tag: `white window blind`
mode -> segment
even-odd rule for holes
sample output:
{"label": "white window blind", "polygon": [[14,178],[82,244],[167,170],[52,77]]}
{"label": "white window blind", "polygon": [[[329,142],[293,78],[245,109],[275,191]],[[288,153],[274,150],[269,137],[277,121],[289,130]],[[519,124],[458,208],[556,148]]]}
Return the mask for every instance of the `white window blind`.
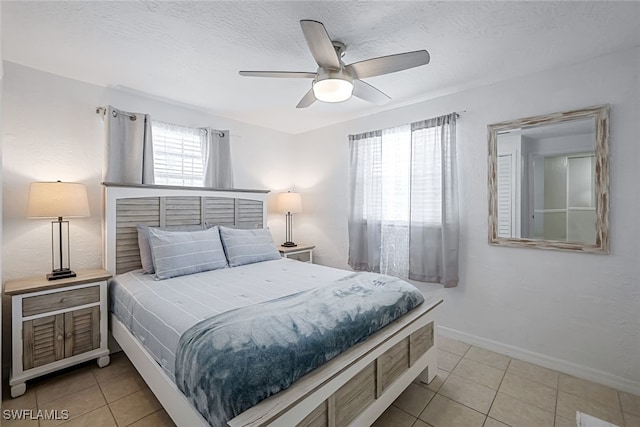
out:
{"label": "white window blind", "polygon": [[193,128],[153,121],[152,126],[155,183],[161,185],[194,186],[204,186],[204,179],[203,146],[206,140],[206,129]]}
{"label": "white window blind", "polygon": [[382,137],[360,142],[358,147],[361,153],[358,157],[361,161],[359,168],[364,169],[370,168],[370,174],[363,174],[358,177],[364,189],[363,218],[387,221],[399,225],[406,224],[410,221],[430,225],[440,225],[442,220],[442,166],[440,141],[434,128],[428,128],[411,131],[411,125],[382,130]]}
{"label": "white window blind", "polygon": [[443,187],[442,182],[443,171],[442,164],[442,144],[438,129],[434,127],[413,130],[412,134],[413,142],[412,146],[411,165],[412,182],[411,187],[411,222],[439,226],[442,222],[442,204],[443,196],[442,191]]}

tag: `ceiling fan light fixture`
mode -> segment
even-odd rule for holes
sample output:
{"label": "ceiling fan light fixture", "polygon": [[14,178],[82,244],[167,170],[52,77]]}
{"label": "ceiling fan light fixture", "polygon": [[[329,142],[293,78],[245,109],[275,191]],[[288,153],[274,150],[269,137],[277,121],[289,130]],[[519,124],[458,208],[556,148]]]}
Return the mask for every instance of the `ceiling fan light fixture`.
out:
{"label": "ceiling fan light fixture", "polygon": [[240,75],[258,77],[291,78],[313,78],[312,88],[308,90],[296,106],[296,108],[307,108],[316,101],[331,103],[338,103],[350,99],[352,95],[363,100],[382,106],[392,98],[361,79],[393,73],[428,64],[430,60],[430,54],[425,50],[420,50],[378,57],[365,60],[345,65],[342,59],[346,50],[346,45],[341,42],[331,40],[324,26],[321,22],[313,20],[301,20],[300,25],[310,51],[318,67],[316,72],[280,71],[239,71]]}
{"label": "ceiling fan light fixture", "polygon": [[348,80],[337,78],[329,78],[326,79],[315,81],[313,85],[313,92],[316,99],[323,102],[336,103],[345,101],[349,99],[353,92],[353,83]]}

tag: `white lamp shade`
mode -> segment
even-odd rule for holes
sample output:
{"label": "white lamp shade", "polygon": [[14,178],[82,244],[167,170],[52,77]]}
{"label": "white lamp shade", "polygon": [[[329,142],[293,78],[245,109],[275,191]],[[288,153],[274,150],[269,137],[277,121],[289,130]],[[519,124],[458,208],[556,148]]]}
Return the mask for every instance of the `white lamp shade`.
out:
{"label": "white lamp shade", "polygon": [[89,206],[86,187],[84,184],[77,183],[59,182],[37,182],[31,183],[30,188],[27,215],[30,218],[85,217],[90,216]]}
{"label": "white lamp shade", "polygon": [[279,212],[286,213],[298,213],[302,212],[302,208],[301,197],[300,193],[292,192],[288,192],[284,193],[279,193],[277,200],[277,208]]}
{"label": "white lamp shade", "polygon": [[312,89],[317,100],[325,102],[341,102],[345,101],[351,97],[353,90],[353,85],[350,81],[342,79],[332,78],[330,79],[320,80],[314,83]]}

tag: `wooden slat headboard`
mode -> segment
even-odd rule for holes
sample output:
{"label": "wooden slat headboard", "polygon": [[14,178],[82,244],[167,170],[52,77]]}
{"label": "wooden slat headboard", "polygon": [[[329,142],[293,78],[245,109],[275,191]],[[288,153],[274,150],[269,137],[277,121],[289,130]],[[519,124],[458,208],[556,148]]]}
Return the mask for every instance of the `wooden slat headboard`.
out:
{"label": "wooden slat headboard", "polygon": [[158,186],[141,186],[105,184],[105,194],[104,237],[105,243],[105,268],[114,275],[141,268],[136,227],[138,224],[169,228],[177,226],[206,224],[211,225],[221,225],[238,228],[263,228],[266,224],[266,199],[268,191],[256,190],[211,190],[207,189]]}

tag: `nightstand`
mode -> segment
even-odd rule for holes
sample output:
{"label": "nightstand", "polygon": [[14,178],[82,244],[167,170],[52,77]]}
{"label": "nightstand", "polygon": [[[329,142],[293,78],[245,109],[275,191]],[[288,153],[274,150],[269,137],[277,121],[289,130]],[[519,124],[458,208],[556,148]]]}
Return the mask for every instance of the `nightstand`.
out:
{"label": "nightstand", "polygon": [[299,246],[291,247],[279,246],[278,250],[283,258],[288,258],[303,262],[313,263],[313,250],[316,246],[302,245],[297,245]]}
{"label": "nightstand", "polygon": [[111,276],[106,270],[93,270],[77,271],[77,277],[50,281],[46,279],[44,275],[25,279],[6,281],[4,293],[12,298],[12,366],[10,378],[11,396],[16,398],[26,392],[26,381],[57,370],[92,359],[97,359],[98,366],[103,367],[109,365],[109,352],[107,346],[107,281]]}

